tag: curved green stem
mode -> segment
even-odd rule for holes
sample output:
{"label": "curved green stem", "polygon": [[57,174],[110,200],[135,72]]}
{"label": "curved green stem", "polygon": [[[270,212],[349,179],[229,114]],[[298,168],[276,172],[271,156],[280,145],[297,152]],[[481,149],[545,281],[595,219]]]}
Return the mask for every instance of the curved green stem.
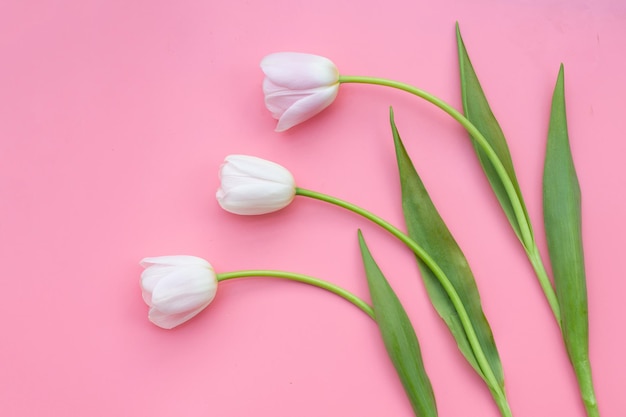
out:
{"label": "curved green stem", "polygon": [[528,257],[537,277],[541,287],[552,310],[560,330],[562,327],[560,309],[556,295],[556,294],[549,278],[538,248],[535,243],[531,248],[525,248]]}
{"label": "curved green stem", "polygon": [[488,385],[494,396],[503,416],[510,416],[511,412],[506,401],[506,396],[499,384],[480,344],[468,314],[456,290],[447,277],[445,273],[426,251],[412,239],[396,227],[380,217],[356,205],[332,196],[298,187],[295,194],[330,203],[353,212],[371,221],[389,232],[413,251],[434,274],[451,300],[458,314],[478,363]]}
{"label": "curved green stem", "polygon": [[591,373],[591,365],[588,357],[577,363],[573,363],[574,369],[580,386],[580,390],[586,411],[588,417],[599,417],[599,411],[592,380]]}
{"label": "curved green stem", "polygon": [[463,126],[485,152],[489,158],[501,179],[512,204],[517,219],[520,226],[523,245],[530,247],[534,242],[533,234],[530,223],[528,224],[523,208],[513,184],[507,173],[505,168],[499,159],[496,153],[482,133],[463,114],[447,103],[433,95],[411,85],[387,79],[374,77],[350,76],[340,76],[339,83],[357,83],[379,85],[395,88],[415,95],[433,104],[448,114]]}
{"label": "curved green stem", "polygon": [[310,276],[290,272],[270,270],[244,270],[217,274],[217,281],[222,281],[239,278],[262,277],[268,277],[284,279],[303,283],[317,287],[326,290],[343,298],[351,303],[360,309],[373,319],[375,316],[371,306],[354,294],[332,283]]}
{"label": "curved green stem", "polygon": [[547,275],[539,254],[530,222],[527,217],[521,200],[512,181],[497,154],[482,133],[477,129],[475,125],[460,112],[444,101],[414,86],[388,79],[375,77],[353,76],[342,75],[338,78],[340,83],[356,83],[386,86],[404,91],[419,97],[433,104],[445,112],[463,126],[485,153],[500,178],[511,203],[520,231],[522,244],[526,251],[550,306],[557,322],[561,327],[561,317],[560,310],[554,289]]}
{"label": "curved green stem", "polygon": [[512,417],[512,412],[509,405],[508,401],[504,393],[499,391],[494,393],[492,389],[492,395],[494,398],[496,402],[496,404],[502,416]]}

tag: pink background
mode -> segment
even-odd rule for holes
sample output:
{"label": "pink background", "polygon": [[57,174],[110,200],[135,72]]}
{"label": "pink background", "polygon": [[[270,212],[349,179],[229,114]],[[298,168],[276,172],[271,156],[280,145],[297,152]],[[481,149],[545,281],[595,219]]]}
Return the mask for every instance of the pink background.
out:
{"label": "pink background", "polygon": [[320,202],[299,198],[282,213],[246,219],[223,212],[216,203],[217,169],[226,154],[243,153],[269,158],[291,169],[299,185],[350,200],[402,226],[398,184],[388,120],[388,107],[393,104],[399,129],[431,195],[471,263],[502,359],[514,416],[585,416],[557,328],[526,258],[490,190],[463,130],[439,110],[403,93],[377,87],[344,85],[335,104],[314,119],[283,134],[274,133],[275,122],[263,106],[259,62],[266,53],[288,50],[328,55],[344,74],[384,76],[415,84],[460,108],[454,23],[459,21],[472,60],[508,140],[531,217],[545,254],[541,213],[541,175],[550,98],[560,62],[565,63],[570,139],[583,193],[584,232],[588,279],[591,357],[602,416],[626,415],[626,365],[624,249],[626,245],[626,171],[624,167],[626,119],[626,2],[619,0],[522,1],[402,0],[346,2],[337,0],[127,1],[43,1],[3,0],[0,4],[0,248],[1,281],[0,412],[3,416],[409,416],[413,414],[372,321],[344,300],[303,285],[268,279],[237,280],[222,284],[215,302],[197,318],[172,332],[159,329],[147,321],[147,308],[140,297],[138,260],[146,256],[187,254],[205,257],[221,272],[254,268],[289,270],[328,279],[368,299],[355,233],[361,227],[376,258],[401,297],[415,325],[442,416],[498,416],[498,412],[484,384],[466,364],[427,299],[411,253],[379,229],[356,216]]}

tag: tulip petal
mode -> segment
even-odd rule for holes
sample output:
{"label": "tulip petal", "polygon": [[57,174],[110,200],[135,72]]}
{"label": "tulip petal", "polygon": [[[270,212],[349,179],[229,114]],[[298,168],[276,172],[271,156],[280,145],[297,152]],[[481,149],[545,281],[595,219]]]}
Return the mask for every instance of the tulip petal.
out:
{"label": "tulip petal", "polygon": [[261,67],[266,76],[273,82],[278,85],[291,89],[306,89],[315,88],[324,85],[331,85],[338,82],[339,74],[334,63],[327,58],[320,56],[310,54],[289,52],[281,52],[268,55],[261,61]]}
{"label": "tulip petal", "polygon": [[217,288],[217,281],[213,275],[213,271],[201,268],[193,267],[180,267],[163,277],[157,284],[152,293],[152,306],[162,312],[168,314],[176,314],[195,309],[202,305],[210,303],[214,298]]}
{"label": "tulip petal", "polygon": [[[278,182],[262,179],[229,175],[221,179],[221,187],[225,192],[227,194],[238,189],[245,187],[251,189],[254,195],[261,197],[265,194],[271,197],[281,197],[280,199],[284,200],[291,197],[294,192],[295,184]],[[246,198],[246,194],[242,194],[242,198]]]}
{"label": "tulip petal", "polygon": [[248,182],[252,179],[257,179],[276,182],[276,183],[293,185],[295,188],[295,180],[290,172],[282,166],[276,163],[256,157],[247,155],[230,155],[225,158],[225,162],[221,166],[219,174],[223,185],[232,181],[235,185],[237,181]]}
{"label": "tulip petal", "polygon": [[181,313],[175,314],[171,314],[165,313],[155,308],[150,309],[148,317],[151,322],[159,327],[166,329],[171,329],[189,320],[195,316],[208,306],[209,303],[206,303],[198,308],[191,311],[186,311]]}
{"label": "tulip petal", "polygon": [[281,117],[275,130],[278,132],[284,131],[318,114],[332,103],[336,97],[339,89],[339,84],[323,89],[313,95],[304,98],[295,103],[285,111]]}
{"label": "tulip petal", "polygon": [[140,265],[146,268],[153,265],[171,266],[188,265],[195,265],[202,266],[211,267],[209,263],[205,260],[199,257],[187,255],[174,255],[170,256],[150,257],[145,258],[140,261]]}
{"label": "tulip petal", "polygon": [[152,305],[152,293],[160,280],[177,268],[173,266],[166,266],[158,264],[152,264],[141,273],[140,281],[142,290],[142,296],[145,302],[150,306]]}
{"label": "tulip petal", "polygon": [[279,119],[285,111],[295,103],[308,95],[316,89],[300,90],[289,90],[275,84],[267,78],[263,82],[263,90],[265,98],[265,105],[275,119]]}
{"label": "tulip petal", "polygon": [[248,183],[235,187],[231,188],[226,191],[222,188],[219,189],[216,195],[218,202],[223,209],[234,214],[247,215],[257,215],[270,213],[281,209],[285,207],[292,201],[295,196],[295,191],[293,187],[275,183],[269,183],[261,184],[260,182],[253,184]]}
{"label": "tulip petal", "polygon": [[[303,90],[290,90],[274,85],[270,80],[265,79],[263,83],[263,87],[265,98],[265,105],[275,119],[279,119],[288,109],[298,102],[308,97],[313,96],[328,90],[338,87],[338,84],[335,85],[325,86]],[[327,106],[326,104],[323,108]]]}

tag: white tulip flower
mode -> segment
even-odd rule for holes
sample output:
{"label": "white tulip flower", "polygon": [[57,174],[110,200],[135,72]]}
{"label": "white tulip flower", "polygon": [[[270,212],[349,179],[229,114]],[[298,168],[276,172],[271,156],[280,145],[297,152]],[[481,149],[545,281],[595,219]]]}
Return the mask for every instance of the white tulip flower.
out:
{"label": "white tulip flower", "polygon": [[336,98],[339,87],[339,73],[333,62],[324,57],[310,54],[289,52],[268,54],[261,62],[261,67],[266,77],[263,83],[266,107],[278,121],[276,131],[284,131],[312,117],[330,105]]}
{"label": "white tulip flower", "polygon": [[150,308],[149,313],[149,320],[159,327],[166,329],[171,329],[187,321],[196,315],[209,305],[215,297],[217,289],[217,278],[213,268],[206,260],[192,256],[162,256],[144,258],[139,264],[145,268],[141,275],[141,284],[143,299]]}
{"label": "white tulip flower", "polygon": [[234,214],[247,215],[258,215],[277,211],[289,205],[295,196],[296,186],[294,178],[290,172],[279,164],[256,157],[244,155],[228,155],[219,170],[220,186],[216,194],[217,201],[223,209]]}

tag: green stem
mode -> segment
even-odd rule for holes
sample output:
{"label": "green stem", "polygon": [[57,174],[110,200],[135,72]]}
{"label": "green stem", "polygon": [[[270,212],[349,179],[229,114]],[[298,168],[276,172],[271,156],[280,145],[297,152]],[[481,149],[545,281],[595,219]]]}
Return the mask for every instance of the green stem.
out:
{"label": "green stem", "polygon": [[561,315],[555,292],[545,270],[538,251],[531,225],[525,213],[522,202],[511,179],[497,154],[487,140],[471,121],[460,112],[444,101],[414,86],[388,79],[375,77],[353,76],[342,75],[338,78],[340,83],[356,83],[386,86],[404,91],[419,97],[433,104],[445,112],[462,125],[486,154],[501,180],[510,201],[520,229],[521,241],[536,272],[539,281],[559,327],[561,326]]}
{"label": "green stem", "polygon": [[221,273],[217,275],[218,282],[238,278],[261,277],[268,277],[284,279],[303,283],[323,289],[335,294],[345,299],[360,309],[373,319],[375,317],[372,307],[357,296],[348,291],[329,282],[310,276],[290,272],[270,270],[246,270],[240,271]]}
{"label": "green stem", "polygon": [[557,297],[546,270],[537,246],[535,244],[530,248],[525,248],[529,259],[548,302],[553,312],[558,325],[561,330],[562,327],[560,313],[560,309]]}
{"label": "green stem", "polygon": [[512,412],[508,403],[506,396],[500,391],[494,393],[492,390],[492,395],[494,398],[502,416],[511,417],[512,417]]}
{"label": "green stem", "polygon": [[579,384],[581,394],[588,417],[599,417],[599,411],[595,395],[592,379],[590,362],[588,356],[584,360],[574,364],[574,368]]}
{"label": "green stem", "polygon": [[413,251],[434,274],[451,300],[458,314],[478,363],[488,385],[494,396],[503,416],[512,416],[508,405],[505,394],[501,388],[490,366],[473,327],[468,314],[456,290],[447,277],[445,273],[426,251],[412,239],[399,229],[380,217],[356,205],[332,196],[298,187],[295,194],[330,203],[353,212],[371,221],[389,232]]}

